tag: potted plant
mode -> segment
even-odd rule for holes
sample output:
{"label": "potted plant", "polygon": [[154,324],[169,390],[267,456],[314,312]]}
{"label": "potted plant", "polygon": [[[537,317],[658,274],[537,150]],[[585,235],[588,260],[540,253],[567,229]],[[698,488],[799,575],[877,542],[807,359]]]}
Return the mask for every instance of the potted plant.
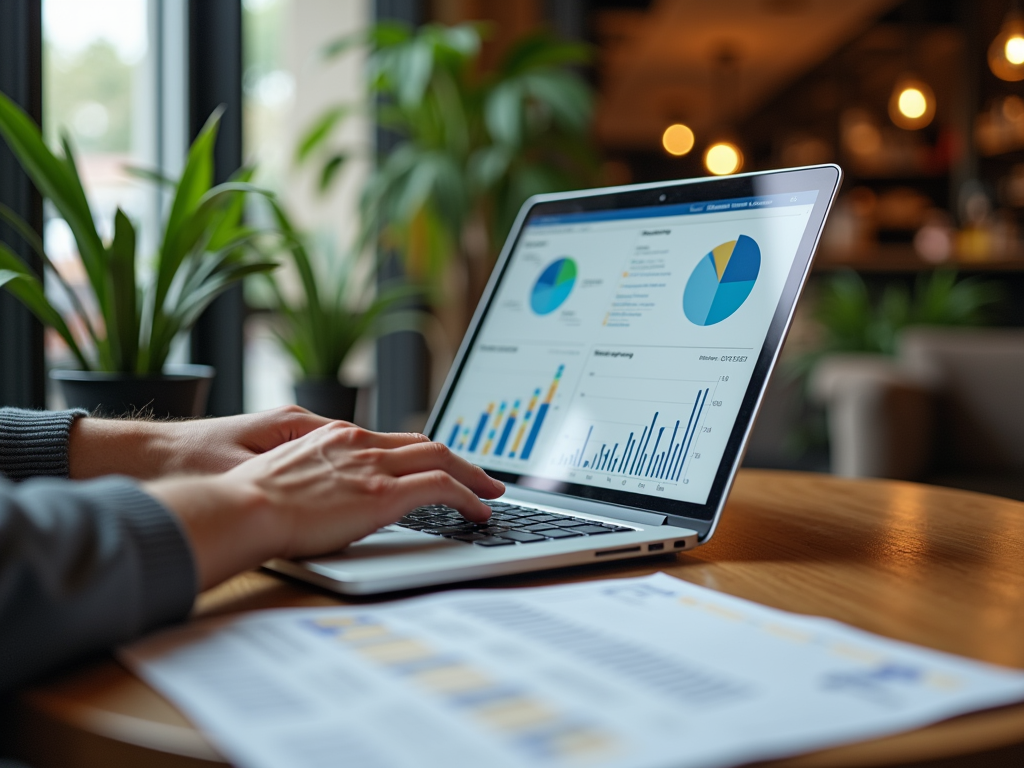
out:
{"label": "potted plant", "polygon": [[[276,275],[267,275],[280,325],[275,331],[282,345],[295,362],[300,375],[294,386],[297,405],[328,418],[352,421],[355,413],[356,389],[339,381],[339,370],[355,346],[361,341],[394,331],[413,329],[418,319],[418,312],[396,310],[419,293],[413,287],[400,285],[382,288],[371,299],[372,286],[361,284],[357,262],[353,258],[336,260],[334,271],[322,268],[326,258],[313,259],[307,245],[307,238],[298,231],[284,210],[275,201],[271,201],[276,221],[299,279],[302,294],[299,301],[289,301]],[[365,277],[373,278],[371,269]]]}
{"label": "potted plant", "polygon": [[249,246],[258,234],[241,222],[245,195],[258,191],[248,183],[252,171],[243,169],[228,183],[213,186],[213,152],[221,112],[215,111],[191,147],[183,173],[176,184],[158,252],[152,262],[151,276],[143,280],[137,259],[135,227],[121,209],[116,211],[112,238],[105,243],[98,233],[67,137],[63,138],[63,156],[54,155],[41,138],[40,129],[23,110],[0,92],[0,133],[43,196],[60,212],[73,233],[92,294],[95,318],[49,259],[37,234],[10,210],[0,205],[0,215],[30,246],[67,296],[69,309],[62,315],[46,297],[41,276],[29,269],[7,244],[0,242],[0,286],[18,298],[42,323],[60,334],[81,370],[51,372],[60,383],[69,406],[115,414],[150,411],[155,416],[194,416],[203,414],[213,370],[206,366],[168,366],[166,362],[175,338],[191,329],[209,303],[232,284],[251,274],[270,271],[276,263],[248,258]]}

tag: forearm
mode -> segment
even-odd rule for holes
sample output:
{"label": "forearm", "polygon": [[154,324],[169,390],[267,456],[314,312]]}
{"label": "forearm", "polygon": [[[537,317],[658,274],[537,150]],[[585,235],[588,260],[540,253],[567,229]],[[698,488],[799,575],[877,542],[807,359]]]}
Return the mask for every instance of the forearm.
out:
{"label": "forearm", "polygon": [[88,418],[76,420],[70,432],[68,466],[70,479],[89,479],[116,474],[147,480],[159,477],[166,473],[168,465],[175,461],[176,440],[180,431],[179,425],[172,423],[140,420]]}

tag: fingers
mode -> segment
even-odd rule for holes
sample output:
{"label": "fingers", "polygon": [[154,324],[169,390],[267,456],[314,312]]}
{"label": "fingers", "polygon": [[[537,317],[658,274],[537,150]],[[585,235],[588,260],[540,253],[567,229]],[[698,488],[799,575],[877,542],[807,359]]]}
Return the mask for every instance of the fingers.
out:
{"label": "fingers", "polygon": [[380,463],[382,469],[389,474],[398,477],[437,470],[446,472],[477,495],[486,498],[496,498],[504,493],[506,487],[500,482],[490,477],[479,467],[457,456],[441,443],[433,442],[420,443],[404,446],[386,452],[381,458]]}
{"label": "fingers", "polygon": [[417,507],[429,504],[442,504],[455,508],[467,519],[476,522],[484,522],[489,519],[491,512],[490,508],[478,499],[476,494],[442,469],[402,476],[393,480],[394,497],[398,505],[398,512],[394,519]]}

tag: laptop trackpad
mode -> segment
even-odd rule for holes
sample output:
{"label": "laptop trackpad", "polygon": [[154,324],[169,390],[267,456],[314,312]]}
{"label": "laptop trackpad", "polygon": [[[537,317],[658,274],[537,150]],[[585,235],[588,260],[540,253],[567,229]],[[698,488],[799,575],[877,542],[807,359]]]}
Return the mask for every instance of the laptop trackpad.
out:
{"label": "laptop trackpad", "polygon": [[354,543],[341,552],[329,557],[333,562],[399,556],[440,551],[467,547],[465,543],[394,527],[387,527]]}

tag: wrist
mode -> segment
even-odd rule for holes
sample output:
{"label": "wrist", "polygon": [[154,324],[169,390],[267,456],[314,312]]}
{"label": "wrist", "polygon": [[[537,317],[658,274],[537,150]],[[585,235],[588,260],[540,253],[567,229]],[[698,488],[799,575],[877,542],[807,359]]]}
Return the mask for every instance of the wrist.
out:
{"label": "wrist", "polygon": [[173,455],[172,442],[161,427],[171,427],[150,421],[110,419],[89,417],[76,419],[69,434],[69,478],[74,479],[87,479],[113,474],[119,474],[145,480],[161,476]]}

